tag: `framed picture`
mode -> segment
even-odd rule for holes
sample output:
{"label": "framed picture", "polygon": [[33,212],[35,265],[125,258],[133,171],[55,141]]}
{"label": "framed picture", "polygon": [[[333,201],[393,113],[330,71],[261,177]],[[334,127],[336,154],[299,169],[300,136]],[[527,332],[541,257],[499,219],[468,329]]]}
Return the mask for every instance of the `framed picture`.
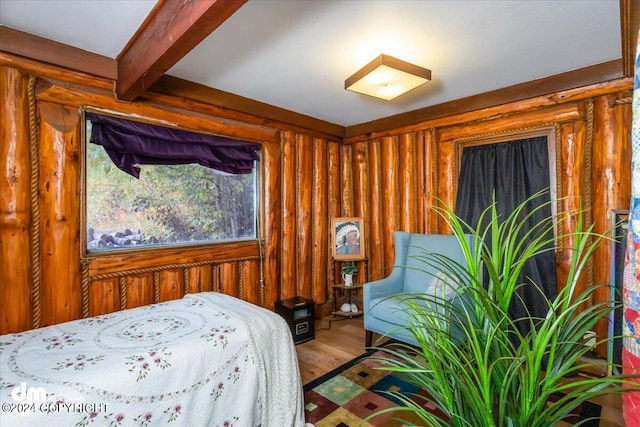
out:
{"label": "framed picture", "polygon": [[333,218],[331,222],[331,237],[332,255],[335,260],[359,260],[365,258],[364,244],[365,240],[363,222],[363,218],[359,217],[343,217],[339,218]]}

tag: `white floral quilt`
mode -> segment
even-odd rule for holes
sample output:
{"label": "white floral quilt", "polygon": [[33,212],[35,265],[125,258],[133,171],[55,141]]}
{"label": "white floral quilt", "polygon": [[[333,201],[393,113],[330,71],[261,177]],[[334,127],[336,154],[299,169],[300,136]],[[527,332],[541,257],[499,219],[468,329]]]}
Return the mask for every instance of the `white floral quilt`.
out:
{"label": "white floral quilt", "polygon": [[302,389],[295,349],[289,329],[282,318],[270,311],[223,294],[209,292],[187,295],[182,299],[132,309],[15,334],[0,336],[0,390],[2,406],[0,425],[5,426],[216,426],[268,426],[283,427],[304,425]]}

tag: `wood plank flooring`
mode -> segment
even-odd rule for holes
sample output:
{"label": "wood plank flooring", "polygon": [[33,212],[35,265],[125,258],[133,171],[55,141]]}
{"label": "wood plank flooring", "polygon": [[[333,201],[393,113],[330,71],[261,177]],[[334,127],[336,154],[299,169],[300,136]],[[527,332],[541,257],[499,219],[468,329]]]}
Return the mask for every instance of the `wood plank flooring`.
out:
{"label": "wood plank flooring", "polygon": [[[329,316],[316,321],[315,339],[296,346],[300,370],[304,385],[365,352],[363,321],[362,317],[350,319],[335,318]],[[609,395],[596,400],[602,407],[600,427],[624,427],[620,395]]]}

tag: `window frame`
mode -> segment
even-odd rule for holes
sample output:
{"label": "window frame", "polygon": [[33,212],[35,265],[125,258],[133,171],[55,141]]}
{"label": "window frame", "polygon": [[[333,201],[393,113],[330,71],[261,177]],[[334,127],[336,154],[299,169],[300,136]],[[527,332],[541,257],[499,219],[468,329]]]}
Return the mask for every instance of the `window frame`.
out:
{"label": "window frame", "polygon": [[163,253],[168,251],[177,252],[187,252],[197,249],[206,250],[223,246],[255,242],[260,243],[262,239],[263,221],[264,216],[262,211],[263,201],[263,180],[264,176],[262,162],[264,143],[260,141],[251,141],[258,143],[261,147],[258,154],[261,159],[257,161],[254,174],[254,195],[255,237],[230,239],[222,241],[189,243],[174,243],[145,246],[133,246],[129,248],[121,248],[89,252],[87,242],[88,227],[87,220],[87,146],[89,142],[87,136],[87,118],[85,113],[89,112],[108,116],[197,133],[222,136],[229,138],[234,138],[233,136],[193,129],[185,127],[159,119],[133,114],[119,113],[110,110],[106,111],[98,108],[88,107],[82,107],[81,112],[80,140],[81,172],[79,189],[80,205],[80,232],[79,241],[81,258],[87,260],[109,257],[133,256],[137,254],[144,254]]}

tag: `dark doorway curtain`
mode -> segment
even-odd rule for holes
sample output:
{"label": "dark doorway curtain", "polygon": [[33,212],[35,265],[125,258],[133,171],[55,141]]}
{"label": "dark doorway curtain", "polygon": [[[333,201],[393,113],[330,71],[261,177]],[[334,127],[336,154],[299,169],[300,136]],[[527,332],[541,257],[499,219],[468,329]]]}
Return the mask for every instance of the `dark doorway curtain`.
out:
{"label": "dark doorway curtain", "polygon": [[[546,136],[470,147],[463,149],[456,202],[456,214],[473,227],[477,226],[481,213],[492,203],[494,190],[498,213],[503,218],[513,211],[515,207],[537,192],[547,190],[542,197],[535,198],[523,212],[523,218],[536,207],[550,200],[549,190],[550,186],[549,159]],[[527,310],[533,317],[544,317],[547,311],[547,305],[540,290],[550,299],[555,298],[557,292],[553,246],[549,244],[549,250],[538,255],[525,265],[520,282],[527,284],[519,288],[518,293],[524,304],[515,297],[510,308],[510,315],[515,319],[527,316]],[[528,220],[525,228],[529,229],[553,213],[548,203],[544,208],[534,213]],[[518,322],[518,327],[523,334],[529,330],[529,322]],[[540,289],[530,285],[533,281]]]}

